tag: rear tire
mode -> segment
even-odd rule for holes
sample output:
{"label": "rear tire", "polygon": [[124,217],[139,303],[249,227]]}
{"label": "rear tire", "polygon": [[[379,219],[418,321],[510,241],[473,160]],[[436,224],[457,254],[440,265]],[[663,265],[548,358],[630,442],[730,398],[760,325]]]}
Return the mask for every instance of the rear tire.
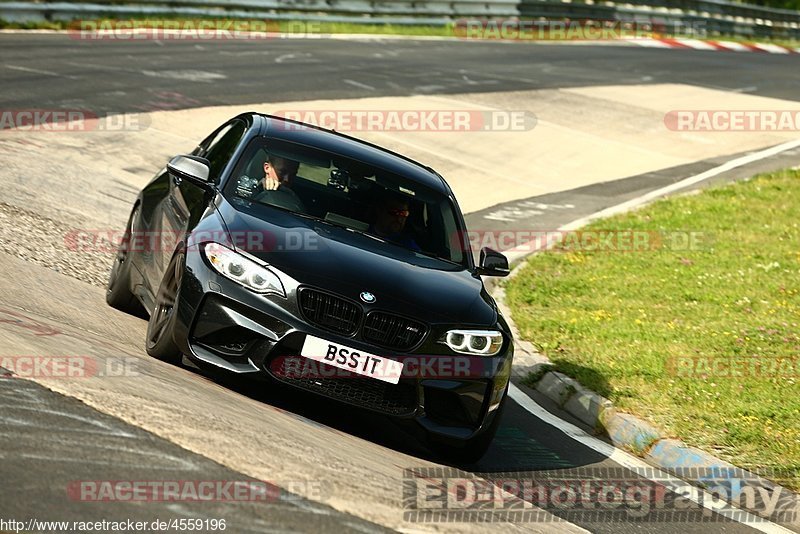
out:
{"label": "rear tire", "polygon": [[126,313],[143,318],[147,317],[145,310],[130,288],[131,280],[130,276],[131,260],[130,246],[133,223],[138,214],[138,207],[132,214],[128,222],[124,236],[118,248],[107,286],[106,301],[110,306]]}
{"label": "rear tire", "polygon": [[179,252],[174,258],[166,272],[156,296],[154,308],[148,323],[146,342],[146,350],[149,355],[160,360],[180,365],[182,358],[182,353],[174,341],[174,334],[177,317],[177,312],[180,293],[180,286],[183,273],[185,258],[184,254]]}

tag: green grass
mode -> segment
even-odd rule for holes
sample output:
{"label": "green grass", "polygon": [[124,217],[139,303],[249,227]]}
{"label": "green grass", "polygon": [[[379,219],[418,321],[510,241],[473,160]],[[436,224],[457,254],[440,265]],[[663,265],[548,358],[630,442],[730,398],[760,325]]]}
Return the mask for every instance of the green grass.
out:
{"label": "green grass", "polygon": [[741,43],[758,43],[773,44],[792,48],[796,48],[800,47],[800,41],[786,38],[770,38],[766,37],[750,38],[735,36],[716,36],[700,37],[689,35],[686,36],[690,38],[703,39],[708,39],[718,41],[729,41]]}
{"label": "green grass", "polygon": [[320,33],[343,34],[374,34],[397,35],[426,36],[435,36],[450,37],[454,36],[454,25],[450,24],[441,26],[429,26],[378,24],[365,24],[324,22],[320,24]]}
{"label": "green grass", "polygon": [[[393,35],[428,36],[444,36],[451,37],[455,34],[453,25],[432,26],[424,25],[361,24],[336,22],[309,22],[275,21],[260,19],[253,19],[254,22],[267,22],[269,31],[295,32],[304,31],[315,34],[338,34],[347,33]],[[59,21],[27,22],[23,23],[11,22],[0,19],[0,29],[36,29],[67,30],[75,21]],[[189,18],[177,16],[142,16],[126,17],[124,21],[137,20],[150,20],[159,22],[170,21],[189,22],[199,20],[226,20],[220,17],[195,17]],[[90,19],[88,20],[112,21],[117,19],[111,18]]]}
{"label": "green grass", "polygon": [[[594,223],[582,230],[633,230],[661,244],[645,251],[587,251],[575,243],[533,257],[507,285],[508,301],[522,336],[530,340],[553,361],[555,368],[612,400],[618,408],[648,420],[667,433],[742,467],[796,470],[784,484],[800,490],[800,385],[800,171],[784,171],[692,195],[663,200],[635,212]],[[686,231],[703,238],[691,248],[682,243]],[[738,377],[722,376],[735,363],[742,366]],[[750,365],[761,365],[761,374],[749,372]],[[717,370],[701,363],[720,365]]]}
{"label": "green grass", "polygon": [[10,22],[0,18],[0,29],[34,29],[57,30],[63,30],[67,28],[68,22],[58,21],[51,22],[47,21],[31,22]]}

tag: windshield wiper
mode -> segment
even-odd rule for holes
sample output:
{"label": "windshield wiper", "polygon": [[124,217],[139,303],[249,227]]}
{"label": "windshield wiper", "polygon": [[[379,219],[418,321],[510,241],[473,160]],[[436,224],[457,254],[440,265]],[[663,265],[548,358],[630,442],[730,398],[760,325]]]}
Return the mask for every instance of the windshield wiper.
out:
{"label": "windshield wiper", "polygon": [[446,262],[463,267],[463,265],[448,258],[443,257],[438,255],[434,253],[427,252],[420,250],[416,250],[408,249],[417,254]]}

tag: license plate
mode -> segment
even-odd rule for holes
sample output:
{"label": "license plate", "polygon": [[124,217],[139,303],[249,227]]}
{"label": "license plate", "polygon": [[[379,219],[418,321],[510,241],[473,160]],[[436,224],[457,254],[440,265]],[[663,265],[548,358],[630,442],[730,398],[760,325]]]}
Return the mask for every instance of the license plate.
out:
{"label": "license plate", "polygon": [[311,335],[307,335],[301,350],[301,356],[364,376],[372,378],[393,384],[398,384],[404,364],[398,361],[361,351],[320,338]]}

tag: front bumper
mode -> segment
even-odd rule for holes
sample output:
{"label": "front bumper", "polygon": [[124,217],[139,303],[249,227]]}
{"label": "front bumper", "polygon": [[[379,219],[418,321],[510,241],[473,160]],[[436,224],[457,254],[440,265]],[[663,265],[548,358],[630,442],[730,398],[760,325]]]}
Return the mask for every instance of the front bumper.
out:
{"label": "front bumper", "polygon": [[[358,336],[344,337],[319,328],[305,320],[297,305],[296,288],[287,288],[287,297],[258,295],[223,277],[208,267],[200,252],[187,253],[186,269],[181,284],[175,342],[192,361],[201,367],[221,369],[235,373],[265,376],[283,384],[414,424],[428,434],[445,441],[460,441],[473,438],[487,429],[493,420],[509,380],[514,346],[509,340],[501,353],[491,358],[484,358],[432,353],[442,349],[424,341],[413,353],[392,352],[361,341]],[[397,385],[351,373],[299,356],[306,335],[312,335],[362,351],[404,361],[404,372]],[[288,364],[296,365],[298,360],[312,363],[300,374],[291,371]]]}

